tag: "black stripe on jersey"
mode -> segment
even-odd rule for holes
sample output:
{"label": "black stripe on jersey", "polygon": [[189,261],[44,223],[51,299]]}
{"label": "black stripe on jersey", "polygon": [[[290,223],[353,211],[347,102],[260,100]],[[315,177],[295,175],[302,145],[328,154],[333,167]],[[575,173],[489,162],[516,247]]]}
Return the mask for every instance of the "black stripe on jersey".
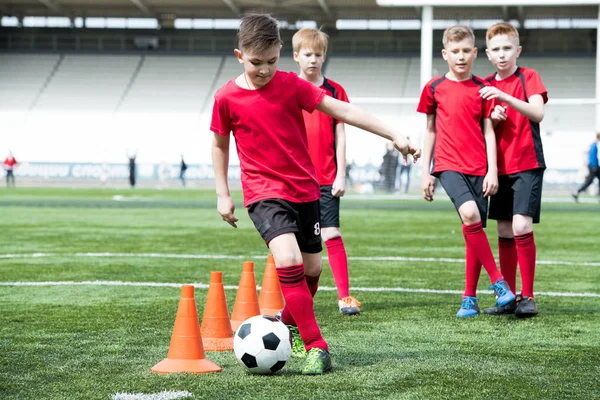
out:
{"label": "black stripe on jersey", "polygon": [[[438,85],[446,79],[445,74],[438,79],[431,83],[431,95],[434,102],[435,107],[434,112],[434,125],[436,121],[436,116],[437,102],[435,99],[435,90]],[[435,169],[435,145],[432,154],[432,158],[430,174],[432,174]]]}
{"label": "black stripe on jersey", "polygon": [[[529,122],[532,133],[532,137],[536,154],[536,158],[538,163],[538,168],[546,168],[543,151],[540,132],[540,128],[539,124],[529,119]],[[517,67],[515,74],[520,80],[523,89],[524,97],[523,101],[528,102],[528,96],[526,91],[526,87],[525,78],[522,72],[520,67]]]}
{"label": "black stripe on jersey", "polygon": [[[333,121],[333,132],[332,132],[334,139],[333,144],[334,142],[334,161],[336,168],[336,174],[337,172],[337,159],[336,144],[337,146],[336,137],[336,129],[338,121],[334,118]],[[335,87],[325,78],[324,79],[323,84],[324,88],[331,92],[333,98],[338,99],[338,93]]]}

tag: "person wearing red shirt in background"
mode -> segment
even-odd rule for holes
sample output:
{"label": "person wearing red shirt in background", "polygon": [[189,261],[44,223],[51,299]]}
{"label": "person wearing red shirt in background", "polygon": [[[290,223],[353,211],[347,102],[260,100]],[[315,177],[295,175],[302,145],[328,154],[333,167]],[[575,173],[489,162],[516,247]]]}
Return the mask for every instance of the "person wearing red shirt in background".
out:
{"label": "person wearing red shirt in background", "polygon": [[[234,214],[235,206],[229,190],[227,175],[229,160],[230,132],[234,134],[240,165],[244,204],[255,226],[273,255],[285,303],[283,317],[287,311],[297,326],[290,330],[293,336],[303,341],[307,353],[302,373],[308,375],[319,375],[331,370],[331,360],[326,343],[315,318],[312,292],[317,290],[318,281],[312,279],[308,284],[305,276],[319,276],[321,271],[321,246],[319,208],[320,188],[308,149],[308,143],[302,112],[319,110],[335,118],[393,141],[398,150],[406,156],[410,153],[417,159],[421,151],[412,147],[405,136],[399,134],[374,117],[357,107],[326,95],[324,90],[300,78],[294,73],[276,71],[282,46],[277,21],[268,14],[248,14],[241,19],[238,35],[239,48],[233,51],[245,70],[216,92],[210,129],[213,133],[212,157],[218,201],[217,209],[223,220],[235,228],[238,220]],[[282,321],[289,325],[293,321]]]}
{"label": "person wearing red shirt in background", "polygon": [[538,307],[533,296],[533,292],[536,261],[536,248],[533,231],[533,224],[540,222],[542,187],[545,164],[539,125],[544,116],[544,105],[548,100],[547,91],[538,73],[534,70],[517,66],[516,61],[521,51],[518,32],[510,23],[499,23],[491,26],[486,33],[486,53],[497,72],[485,79],[491,86],[481,89],[482,99],[494,99],[501,104],[496,105],[492,118],[496,124],[496,138],[498,145],[498,164],[499,186],[498,193],[491,198],[489,218],[497,220],[499,255],[501,270],[512,290],[516,292],[516,272],[518,263],[521,274],[522,291],[515,301],[503,306],[491,307],[483,311],[487,314],[499,315],[512,312],[518,317],[531,317],[537,315]]}
{"label": "person wearing red shirt in background", "polygon": [[[327,249],[329,262],[338,292],[338,309],[342,315],[356,315],[360,313],[360,302],[349,294],[349,279],[347,254],[340,230],[340,198],[345,194],[346,164],[346,140],[344,123],[320,111],[311,112],[303,111],[304,121],[308,137],[308,147],[311,159],[315,167],[321,193],[320,204],[321,235]],[[340,84],[323,76],[322,67],[325,61],[328,43],[328,35],[315,28],[304,28],[295,33],[292,39],[294,58],[300,68],[299,77],[312,83],[325,91],[327,95],[345,102],[349,102],[346,92]],[[319,277],[307,277],[307,279],[318,279]]]}
{"label": "person wearing red shirt in background", "polygon": [[[489,275],[498,305],[503,306],[514,300],[515,296],[499,271],[484,230],[487,214],[487,197],[495,193],[498,187],[496,160],[496,143],[492,121],[490,117],[494,104],[480,98],[479,90],[486,85],[481,79],[471,74],[471,68],[477,54],[474,34],[471,28],[459,25],[448,28],[444,33],[442,54],[449,66],[449,71],[446,75],[433,78],[423,89],[417,111],[427,114],[427,129],[423,150],[423,175],[421,184],[424,199],[432,202],[435,189],[434,176],[438,178],[457,210],[463,224],[462,229],[466,245],[466,283],[461,306],[456,317],[472,317],[480,313],[476,292],[482,264]],[[433,170],[431,175],[428,167],[433,160]]]}
{"label": "person wearing red shirt in background", "polygon": [[18,163],[16,159],[14,157],[11,151],[10,150],[7,157],[4,161],[3,166],[6,172],[6,183],[7,187],[10,187],[10,182],[12,182],[12,186],[15,187],[15,184],[14,169]]}

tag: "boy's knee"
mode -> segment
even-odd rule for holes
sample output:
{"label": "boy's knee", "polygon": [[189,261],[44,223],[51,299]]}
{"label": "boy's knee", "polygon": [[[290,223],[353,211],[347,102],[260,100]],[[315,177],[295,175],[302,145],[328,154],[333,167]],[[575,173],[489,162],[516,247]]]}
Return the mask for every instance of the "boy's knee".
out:
{"label": "boy's knee", "polygon": [[532,217],[527,216],[523,215],[514,215],[513,220],[512,227],[514,235],[521,235],[526,234],[532,231],[533,229]]}
{"label": "boy's knee", "polygon": [[289,253],[278,257],[276,261],[278,265],[282,267],[286,267],[303,264],[303,261],[302,256],[300,253],[296,254],[293,253]]}
{"label": "boy's knee", "polygon": [[459,211],[463,223],[467,225],[473,224],[481,221],[481,217],[478,209],[474,202],[468,202],[461,206]]}
{"label": "boy's knee", "polygon": [[497,223],[497,228],[498,236],[504,238],[512,238],[514,234],[513,231],[512,221],[508,221],[498,220]]}

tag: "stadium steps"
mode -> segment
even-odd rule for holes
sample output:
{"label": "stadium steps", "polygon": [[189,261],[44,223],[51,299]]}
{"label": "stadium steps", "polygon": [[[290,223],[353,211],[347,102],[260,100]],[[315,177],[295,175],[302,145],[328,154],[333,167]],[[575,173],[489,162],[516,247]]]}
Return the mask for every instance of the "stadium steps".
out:
{"label": "stadium steps", "polygon": [[146,59],[146,55],[142,55],[134,72],[131,78],[120,99],[119,102],[115,108],[115,112],[118,112],[130,91],[136,80],[139,75],[140,72]]}

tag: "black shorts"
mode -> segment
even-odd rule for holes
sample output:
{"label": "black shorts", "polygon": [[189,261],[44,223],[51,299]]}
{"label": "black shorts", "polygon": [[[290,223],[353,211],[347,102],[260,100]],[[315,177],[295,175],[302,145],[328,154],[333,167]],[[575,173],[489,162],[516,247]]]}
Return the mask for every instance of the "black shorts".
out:
{"label": "black shorts", "polygon": [[340,208],[340,198],[332,196],[332,185],[322,186],[320,188],[321,193],[320,204],[320,214],[321,226],[322,228],[329,227],[334,227],[339,228],[340,226],[339,218]]}
{"label": "black shorts", "polygon": [[312,202],[302,203],[294,203],[279,199],[265,199],[252,204],[248,208],[248,213],[260,235],[268,246],[269,242],[276,237],[286,233],[295,233],[296,238],[301,252],[310,253],[320,253],[322,249],[320,230],[319,205],[318,200]]}
{"label": "black shorts", "polygon": [[491,197],[489,219],[511,221],[514,215],[520,214],[532,217],[534,223],[539,223],[540,219],[542,190],[543,178],[544,170],[539,169],[520,172],[515,174],[499,176],[499,189],[497,193]]}
{"label": "black shorts", "polygon": [[483,186],[484,176],[479,176],[467,175],[459,172],[451,171],[444,171],[439,174],[439,179],[444,189],[452,201],[457,211],[465,203],[469,201],[474,201],[478,207],[483,228],[487,221],[488,199],[483,196]]}

